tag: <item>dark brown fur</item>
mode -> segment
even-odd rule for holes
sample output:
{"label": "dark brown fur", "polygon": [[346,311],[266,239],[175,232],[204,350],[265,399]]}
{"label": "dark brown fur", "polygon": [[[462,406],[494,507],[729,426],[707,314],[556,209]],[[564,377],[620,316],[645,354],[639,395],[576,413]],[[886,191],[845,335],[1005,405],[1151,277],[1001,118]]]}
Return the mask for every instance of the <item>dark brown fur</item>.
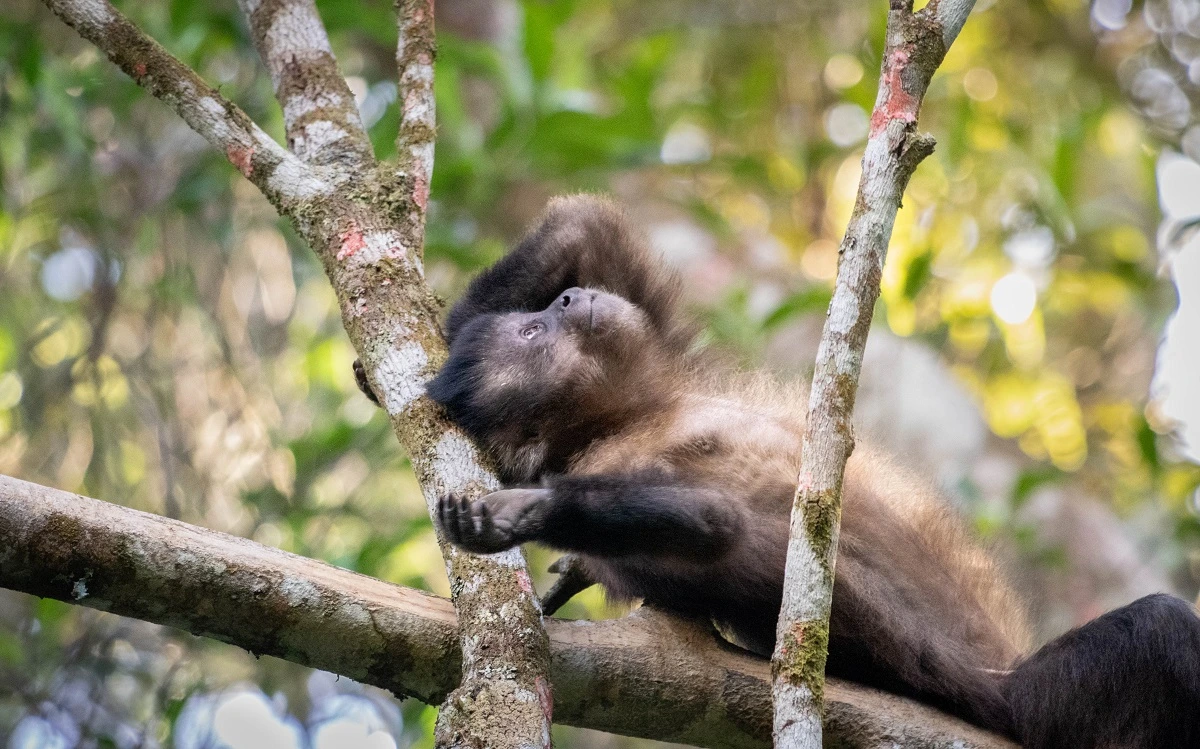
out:
{"label": "dark brown fur", "polygon": [[[678,280],[657,263],[611,202],[583,196],[554,200],[540,224],[515,250],[475,280],[449,317],[450,360],[428,390],[450,415],[497,458],[506,481],[530,488],[500,491],[471,504],[453,497],[443,502],[441,524],[453,542],[482,553],[533,540],[579,554],[585,570],[617,599],[639,599],[669,610],[710,617],[742,645],[769,655],[780,605],[790,507],[799,466],[805,402],[803,390],[721,369],[693,350],[692,328],[677,315]],[[1050,717],[1024,714],[1013,725],[1013,687],[1006,675],[1028,646],[1023,612],[988,556],[976,546],[933,489],[868,447],[859,446],[847,468],[831,627],[829,672],[924,699],[989,728],[1035,739]]]}

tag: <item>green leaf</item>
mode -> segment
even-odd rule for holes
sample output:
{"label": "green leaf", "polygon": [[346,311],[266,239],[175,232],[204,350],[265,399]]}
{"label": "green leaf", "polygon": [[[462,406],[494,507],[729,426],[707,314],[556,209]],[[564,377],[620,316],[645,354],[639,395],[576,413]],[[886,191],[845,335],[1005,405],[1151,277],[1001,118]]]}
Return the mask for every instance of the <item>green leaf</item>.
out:
{"label": "green leaf", "polygon": [[824,286],[814,286],[787,297],[762,323],[763,332],[774,330],[786,322],[803,315],[827,309],[832,297],[832,290]]}
{"label": "green leaf", "polygon": [[907,299],[915,299],[922,289],[932,276],[932,270],[933,256],[931,252],[927,252],[913,258],[906,270],[903,294]]}
{"label": "green leaf", "polygon": [[1151,427],[1144,415],[1138,414],[1136,428],[1136,438],[1142,458],[1151,469],[1156,472],[1160,469],[1161,464],[1157,441],[1157,435]]}
{"label": "green leaf", "polygon": [[1012,503],[1014,509],[1021,507],[1032,495],[1039,488],[1061,482],[1066,478],[1066,474],[1052,466],[1045,465],[1035,467],[1027,470],[1022,473],[1014,484],[1011,495]]}

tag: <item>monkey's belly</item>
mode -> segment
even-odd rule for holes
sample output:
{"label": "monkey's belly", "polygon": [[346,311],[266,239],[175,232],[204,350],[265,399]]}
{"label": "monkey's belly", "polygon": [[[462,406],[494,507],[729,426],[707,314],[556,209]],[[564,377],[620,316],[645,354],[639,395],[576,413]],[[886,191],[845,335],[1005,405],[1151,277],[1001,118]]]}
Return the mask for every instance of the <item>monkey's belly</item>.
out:
{"label": "monkey's belly", "polygon": [[593,579],[603,586],[609,598],[618,601],[642,600],[652,606],[690,616],[706,616],[732,628],[740,641],[750,649],[769,653],[780,603],[782,581],[775,583],[749,575],[731,565],[701,563],[637,555],[618,558],[582,557],[584,566]]}

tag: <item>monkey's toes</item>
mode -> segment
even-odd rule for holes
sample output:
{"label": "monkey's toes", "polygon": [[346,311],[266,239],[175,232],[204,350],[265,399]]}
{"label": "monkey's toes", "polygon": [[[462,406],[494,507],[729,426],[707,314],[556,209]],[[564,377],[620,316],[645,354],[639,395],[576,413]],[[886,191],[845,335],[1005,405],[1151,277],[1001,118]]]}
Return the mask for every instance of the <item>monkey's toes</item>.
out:
{"label": "monkey's toes", "polygon": [[371,401],[377,405],[380,405],[380,401],[374,392],[367,378],[361,359],[356,359],[353,363],[352,367],[356,383],[361,392]]}

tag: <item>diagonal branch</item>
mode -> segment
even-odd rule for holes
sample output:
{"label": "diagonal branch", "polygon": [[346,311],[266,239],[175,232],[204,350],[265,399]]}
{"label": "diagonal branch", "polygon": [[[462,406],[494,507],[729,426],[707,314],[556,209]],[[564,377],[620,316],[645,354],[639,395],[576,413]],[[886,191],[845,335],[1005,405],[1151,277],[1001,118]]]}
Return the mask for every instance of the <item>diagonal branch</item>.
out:
{"label": "diagonal branch", "polygon": [[248,21],[254,43],[271,76],[277,98],[282,107],[289,148],[304,162],[321,165],[342,165],[348,169],[337,174],[343,178],[350,178],[359,166],[373,163],[372,149],[353,95],[339,71],[324,25],[312,0],[238,0]]}
{"label": "diagonal branch", "polygon": [[839,251],[839,269],[818,350],[801,452],[802,462],[792,511],[783,597],[773,660],[774,734],[776,749],[818,749],[822,744],[823,690],[844,473],[854,442],[851,420],[866,341],[879,292],[885,257],[902,195],[916,166],[934,150],[933,137],[916,132],[917,116],[928,85],[973,8],[975,0],[931,0],[921,11],[913,13],[913,0],[890,0],[879,88],[872,116],[855,207]]}
{"label": "diagonal branch", "polygon": [[[461,659],[454,607],[444,599],[189,524],[14,479],[0,476],[0,587],[155,622],[312,667],[328,670],[435,705],[458,684]],[[719,643],[710,631],[672,616],[643,609],[623,619],[600,621],[549,620],[556,717],[562,723],[641,737],[722,749],[766,749],[770,741],[770,688],[767,662]],[[919,746],[934,749],[1013,749],[1012,744],[921,705],[852,684],[829,682],[826,730],[835,745],[844,747]]]}
{"label": "diagonal branch", "polygon": [[288,213],[302,202],[328,194],[332,187],[326,176],[311,170],[267,135],[239,108],[206,83],[193,71],[138,28],[106,0],[43,0],[49,8],[83,37],[97,46],[113,62],[150,93],[173,108],[191,128],[220,150],[241,173],[259,188],[282,213]]}

